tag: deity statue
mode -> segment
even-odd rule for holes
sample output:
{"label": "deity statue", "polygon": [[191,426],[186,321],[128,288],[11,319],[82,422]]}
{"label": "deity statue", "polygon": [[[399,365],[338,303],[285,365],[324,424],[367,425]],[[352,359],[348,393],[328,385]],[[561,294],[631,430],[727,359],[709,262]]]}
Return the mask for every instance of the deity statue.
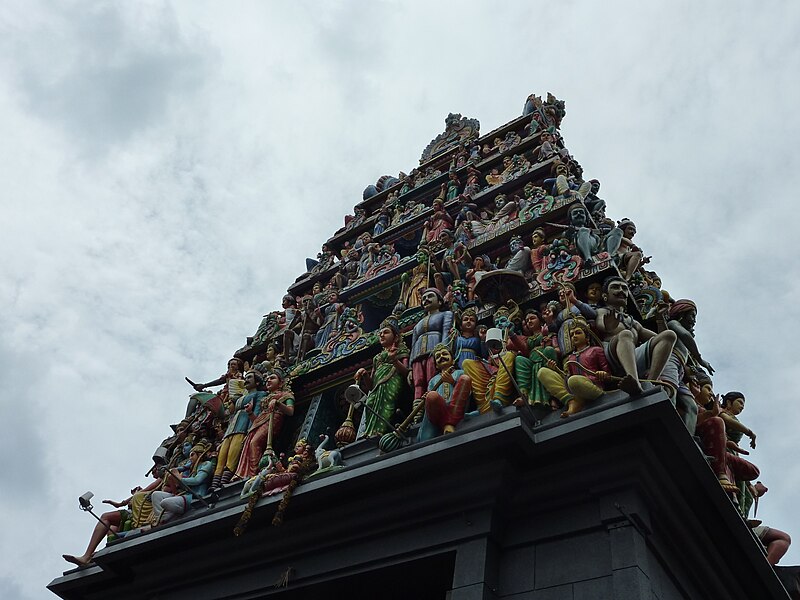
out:
{"label": "deity statue", "polygon": [[273,442],[281,432],[284,419],[294,414],[294,396],[286,381],[286,377],[283,369],[275,368],[266,376],[266,391],[259,391],[251,403],[247,405],[246,409],[251,421],[246,436],[235,473],[237,478],[248,479],[257,474],[266,453],[268,459],[274,456]]}
{"label": "deity statue", "polygon": [[498,185],[502,182],[502,178],[499,170],[496,166],[490,170],[490,174],[485,177],[486,182],[490,186],[494,186]]}
{"label": "deity statue", "polygon": [[492,270],[493,268],[487,255],[482,255],[474,258],[471,269],[467,270],[465,277],[467,284],[467,297],[469,301],[475,300],[475,287],[482,276]]}
{"label": "deity statue", "polygon": [[[206,388],[221,385],[226,386],[216,395],[221,404],[234,400],[243,394],[244,390],[244,383],[242,374],[243,362],[241,359],[234,357],[227,362],[227,372],[216,379],[207,383],[199,384],[193,382],[186,377],[186,381],[198,392],[203,392]],[[186,416],[188,417],[194,413],[200,402],[197,397],[192,397],[187,407]]]}
{"label": "deity statue", "polygon": [[421,298],[422,290],[426,289],[430,284],[429,280],[430,266],[430,252],[427,244],[422,243],[420,246],[415,257],[418,264],[409,272],[404,272],[401,278],[402,282],[402,288],[400,297],[400,301],[407,310],[421,305]]}
{"label": "deity statue", "polygon": [[473,395],[480,413],[485,413],[494,408],[500,408],[510,405],[518,396],[514,373],[516,353],[508,348],[507,341],[512,330],[514,319],[519,315],[519,308],[513,301],[509,301],[509,305],[499,307],[494,314],[494,326],[501,331],[504,338],[501,348],[496,349],[490,353],[488,361],[477,359],[467,359],[462,362],[462,367],[465,373],[471,377]]}
{"label": "deity statue", "polygon": [[453,357],[448,346],[444,344],[437,344],[433,350],[433,358],[438,373],[429,380],[428,389],[423,398],[425,405],[424,416],[417,435],[417,441],[422,442],[440,435],[452,433],[457,425],[463,420],[466,407],[471,391],[471,380],[461,369],[455,369]]}
{"label": "deity statue", "polygon": [[548,361],[547,366],[540,369],[537,378],[565,409],[560,416],[566,418],[583,410],[587,401],[595,400],[603,395],[605,383],[609,378],[611,370],[602,347],[590,345],[591,334],[589,324],[581,318],[573,319],[568,331],[571,339],[572,352],[567,355],[564,361],[565,371],[560,369],[555,360]]}
{"label": "deity statue", "polygon": [[505,268],[523,273],[530,268],[531,250],[528,246],[524,246],[524,242],[520,236],[513,236],[509,242],[509,250],[512,255]]}
{"label": "deity statue", "polygon": [[533,231],[531,241],[532,244],[530,254],[530,260],[533,271],[537,274],[545,268],[547,258],[549,251],[549,246],[545,244],[545,233],[542,228],[538,228]]}
{"label": "deity statue", "polygon": [[217,463],[211,485],[211,489],[219,489],[231,481],[237,469],[245,438],[252,421],[261,411],[259,401],[267,394],[258,389],[263,382],[261,375],[256,371],[249,371],[245,376],[245,388],[247,393],[236,400],[234,404],[228,407],[228,424],[224,432],[223,439],[218,452]]}
{"label": "deity statue", "polygon": [[631,241],[636,233],[636,227],[632,220],[626,219],[622,219],[617,225],[622,234],[617,251],[617,260],[621,271],[626,280],[630,280],[638,268],[640,264],[649,262],[649,259],[643,259],[643,254],[640,248]]}
{"label": "deity statue", "polygon": [[324,348],[334,331],[338,330],[340,316],[345,307],[343,303],[338,302],[339,294],[335,288],[330,288],[325,292],[327,293],[326,304],[315,309],[316,319],[319,324],[319,328],[315,335],[315,347],[320,349]]}
{"label": "deity statue", "polygon": [[453,171],[451,171],[448,176],[449,180],[446,189],[445,200],[448,201],[455,199],[459,195],[460,181],[457,174]]}
{"label": "deity statue", "polygon": [[557,160],[552,165],[552,170],[555,177],[544,179],[544,186],[551,186],[551,193],[553,197],[564,196],[574,196],[581,200],[583,200],[591,190],[591,184],[588,182],[581,182],[574,176],[570,174],[568,163]]}
{"label": "deity statue", "polygon": [[152,512],[152,503],[147,499],[152,491],[158,489],[163,486],[164,467],[155,467],[151,470],[155,480],[143,488],[138,486],[130,490],[131,494],[126,500],[118,501],[106,499],[101,502],[122,510],[109,511],[102,514],[95,525],[85,552],[79,556],[63,554],[61,558],[80,567],[89,565],[98,546],[107,534],[115,535],[123,531],[125,523],[132,520],[136,528],[148,521]]}
{"label": "deity statue", "polygon": [[603,297],[606,306],[597,310],[596,328],[602,340],[608,361],[613,370],[625,373],[618,387],[633,397],[642,393],[642,389],[639,380],[639,374],[647,373],[650,380],[658,380],[668,361],[677,338],[675,333],[669,329],[658,334],[644,327],[625,312],[629,293],[628,283],[622,278],[617,276],[611,276],[604,282]]}
{"label": "deity statue", "polygon": [[518,353],[515,359],[515,377],[521,389],[523,396],[527,397],[529,404],[535,407],[547,407],[550,394],[542,383],[538,380],[537,374],[548,362],[557,360],[558,352],[553,345],[544,345],[545,339],[542,331],[543,323],[537,311],[529,308],[525,313],[522,324],[522,335],[510,334],[507,344],[508,348]]}
{"label": "deity statue", "polygon": [[674,332],[677,338],[670,357],[661,378],[669,385],[667,392],[673,404],[676,408],[689,432],[694,433],[697,417],[697,407],[693,395],[685,383],[687,367],[691,361],[713,375],[714,370],[709,363],[702,359],[694,337],[694,330],[697,312],[696,304],[688,299],[682,299],[672,304],[668,311],[669,320],[665,323],[663,313],[658,313],[657,320],[660,330],[667,329]]}
{"label": "deity statue", "polygon": [[[151,525],[155,526],[166,523],[184,514],[191,506],[191,502],[195,496],[200,497],[207,495],[212,474],[214,470],[214,459],[208,459],[207,455],[211,449],[211,444],[207,442],[200,442],[191,449],[189,457],[192,463],[190,474],[183,478],[175,470],[167,470],[165,474],[165,484],[161,490],[156,490],[151,493],[151,500],[153,508],[151,519]],[[178,486],[176,481],[170,481],[170,477],[181,482]]]}
{"label": "deity statue", "polygon": [[463,194],[466,196],[473,197],[480,192],[480,176],[481,174],[479,170],[471,166],[469,166],[467,170],[466,183]]}
{"label": "deity statue", "polygon": [[485,359],[488,354],[485,342],[480,339],[477,334],[477,314],[475,308],[471,307],[462,311],[458,317],[458,321],[457,334],[454,340],[454,356],[457,368],[461,369],[464,360],[471,359]]}
{"label": "deity statue", "polygon": [[519,207],[517,202],[513,200],[509,200],[505,194],[498,194],[495,198],[495,213],[491,218],[475,220],[471,221],[471,231],[476,237],[496,230],[515,219],[518,213]]}
{"label": "deity statue", "polygon": [[[739,420],[739,416],[744,409],[745,403],[745,397],[741,392],[731,391],[722,396],[720,417],[725,421],[726,436],[729,441],[738,446],[743,436],[747,436],[750,440],[751,449],[756,449],[756,433]],[[741,514],[746,518],[754,499],[758,497],[757,493],[747,481],[735,481],[738,488],[738,503]],[[736,454],[736,450],[728,448],[728,452]]]}
{"label": "deity statue", "polygon": [[437,288],[426,288],[421,295],[421,305],[425,312],[425,316],[414,326],[412,336],[412,347],[410,355],[411,371],[411,380],[413,385],[415,404],[422,401],[429,382],[436,373],[435,363],[432,355],[433,349],[438,343],[449,344],[453,319],[453,313],[448,310],[442,310],[443,296]]}
{"label": "deity statue", "polygon": [[445,209],[443,197],[444,191],[444,184],[442,184],[442,194],[433,201],[433,214],[426,223],[423,232],[423,238],[430,244],[436,243],[441,232],[446,229],[452,230],[454,226],[454,220]]}
{"label": "deity statue", "polygon": [[602,299],[602,285],[598,282],[590,283],[586,291],[586,297],[587,303],[591,308],[596,309],[600,307],[600,303]]}
{"label": "deity statue", "polygon": [[740,448],[733,442],[727,439],[725,422],[720,415],[721,408],[717,398],[714,394],[711,379],[704,373],[698,373],[689,385],[698,406],[697,426],[694,433],[700,438],[703,452],[712,459],[710,465],[716,475],[724,491],[730,494],[736,494],[740,491],[734,480],[749,482],[755,480],[761,472],[755,465],[735,454],[728,452],[729,448],[741,454],[747,454],[744,450]]}
{"label": "deity statue", "polygon": [[365,410],[362,417],[364,423],[361,428],[361,437],[381,436],[389,429],[384,422],[376,417],[375,412],[388,422],[394,414],[404,383],[409,371],[408,366],[409,351],[402,339],[396,317],[389,317],[381,323],[378,335],[382,350],[374,357],[372,370],[368,374],[365,368],[360,368],[354,375],[355,382],[371,388],[364,403],[373,410]]}

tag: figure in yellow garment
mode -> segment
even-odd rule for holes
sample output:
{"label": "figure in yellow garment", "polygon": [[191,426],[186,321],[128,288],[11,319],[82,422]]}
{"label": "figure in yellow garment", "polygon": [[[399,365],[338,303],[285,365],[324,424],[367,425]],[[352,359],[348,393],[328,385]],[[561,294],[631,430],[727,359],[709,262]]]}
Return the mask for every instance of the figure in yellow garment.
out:
{"label": "figure in yellow garment", "polygon": [[[489,361],[469,359],[463,361],[462,368],[472,381],[472,392],[480,413],[488,412],[493,406],[499,408],[510,405],[518,396],[513,378],[516,355],[513,351],[505,349],[505,343],[503,349],[497,354],[490,354]],[[519,314],[519,308],[513,301],[509,301],[509,306],[502,306],[495,312],[494,319],[495,327],[501,329],[504,333],[504,339],[508,339],[509,332],[513,329],[513,318]]]}
{"label": "figure in yellow garment", "polygon": [[514,384],[509,374],[514,372],[515,360],[515,353],[504,349],[499,356],[491,355],[489,361],[477,359],[466,359],[462,364],[463,371],[469,376],[472,383],[472,392],[480,413],[488,412],[493,406],[500,407],[510,405],[517,395],[515,391]]}

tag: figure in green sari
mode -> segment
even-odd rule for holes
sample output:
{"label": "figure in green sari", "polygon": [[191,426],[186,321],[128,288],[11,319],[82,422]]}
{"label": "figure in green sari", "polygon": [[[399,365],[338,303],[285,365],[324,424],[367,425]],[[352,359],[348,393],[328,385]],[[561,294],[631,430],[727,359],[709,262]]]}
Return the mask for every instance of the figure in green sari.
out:
{"label": "figure in green sari", "polygon": [[373,360],[373,367],[370,374],[363,367],[357,371],[354,377],[357,383],[365,383],[370,389],[366,399],[366,407],[362,416],[363,423],[360,429],[360,437],[364,438],[382,435],[389,430],[387,423],[393,415],[408,373],[408,360],[409,352],[400,335],[398,323],[395,318],[389,317],[381,324],[378,335],[382,350]]}

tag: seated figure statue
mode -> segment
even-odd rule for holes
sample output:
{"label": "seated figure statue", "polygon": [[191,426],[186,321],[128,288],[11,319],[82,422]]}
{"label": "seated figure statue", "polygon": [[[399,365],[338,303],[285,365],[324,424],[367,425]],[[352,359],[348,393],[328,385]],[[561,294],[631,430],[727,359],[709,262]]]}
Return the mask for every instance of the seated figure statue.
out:
{"label": "seated figure statue", "polygon": [[438,373],[428,382],[428,390],[424,396],[425,407],[424,416],[417,437],[417,441],[424,441],[445,434],[452,433],[457,425],[464,417],[466,407],[471,391],[471,379],[461,369],[455,369],[453,357],[448,346],[443,344],[438,344],[434,347],[433,356]]}
{"label": "seated figure statue", "polygon": [[594,400],[603,395],[605,386],[610,374],[610,368],[602,347],[590,345],[590,327],[584,319],[579,317],[572,320],[569,330],[573,351],[564,358],[565,371],[559,369],[555,360],[548,361],[547,366],[538,371],[538,379],[565,409],[561,414],[562,419],[582,411],[587,401]]}
{"label": "seated figure statue", "polygon": [[607,360],[613,370],[625,374],[618,387],[632,396],[642,394],[642,388],[638,377],[645,374],[651,380],[658,380],[668,361],[677,338],[675,332],[668,330],[656,333],[644,327],[626,313],[629,291],[628,283],[621,277],[613,276],[606,279],[603,289],[603,299],[606,306],[598,309],[595,325],[604,347]]}

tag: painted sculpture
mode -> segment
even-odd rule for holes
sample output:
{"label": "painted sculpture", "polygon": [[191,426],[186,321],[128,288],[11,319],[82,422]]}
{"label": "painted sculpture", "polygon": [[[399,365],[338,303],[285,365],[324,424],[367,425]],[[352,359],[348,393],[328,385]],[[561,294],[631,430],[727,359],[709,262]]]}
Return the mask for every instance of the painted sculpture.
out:
{"label": "painted sculpture", "polygon": [[364,385],[370,389],[366,399],[366,404],[372,410],[364,411],[360,437],[380,436],[388,430],[387,423],[393,416],[408,373],[408,362],[409,352],[400,335],[397,319],[389,318],[381,324],[378,335],[381,351],[374,357],[372,369],[369,373],[363,367],[353,375],[356,382]]}

